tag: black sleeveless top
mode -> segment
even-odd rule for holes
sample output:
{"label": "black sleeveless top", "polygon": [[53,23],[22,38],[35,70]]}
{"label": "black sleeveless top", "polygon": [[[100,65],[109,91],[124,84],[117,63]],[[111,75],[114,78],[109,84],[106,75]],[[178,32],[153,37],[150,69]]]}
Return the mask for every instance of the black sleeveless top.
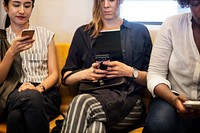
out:
{"label": "black sleeveless top", "polygon": [[99,37],[97,38],[95,43],[94,44],[94,48],[98,50],[100,54],[110,54],[110,60],[113,61],[117,60],[118,61],[123,62],[122,52],[121,48],[120,31],[121,30],[113,30],[109,31],[102,31]]}

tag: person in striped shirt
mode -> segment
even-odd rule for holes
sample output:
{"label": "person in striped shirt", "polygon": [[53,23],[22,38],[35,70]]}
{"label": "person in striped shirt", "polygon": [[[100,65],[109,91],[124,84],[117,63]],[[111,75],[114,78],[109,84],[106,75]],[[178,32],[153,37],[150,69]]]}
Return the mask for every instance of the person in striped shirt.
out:
{"label": "person in striped shirt", "polygon": [[[9,81],[10,81],[9,88],[3,87],[10,93],[6,96],[5,103],[5,108],[3,108],[3,113],[5,113],[7,117],[7,133],[49,133],[49,121],[53,119],[58,116],[61,102],[57,84],[58,80],[58,67],[56,57],[56,53],[54,39],[54,33],[50,31],[43,27],[34,26],[29,23],[29,19],[31,15],[34,5],[34,0],[4,0],[3,4],[4,8],[7,13],[7,18],[5,22],[6,39],[11,44],[5,53],[4,57],[0,61],[0,81],[1,87]],[[16,78],[17,83],[12,81],[9,76],[9,72],[13,69],[12,64],[14,64],[15,58],[20,54],[20,64],[17,70],[19,74],[19,78]],[[24,29],[31,29],[35,31],[32,39],[28,36],[21,37],[21,34]]]}

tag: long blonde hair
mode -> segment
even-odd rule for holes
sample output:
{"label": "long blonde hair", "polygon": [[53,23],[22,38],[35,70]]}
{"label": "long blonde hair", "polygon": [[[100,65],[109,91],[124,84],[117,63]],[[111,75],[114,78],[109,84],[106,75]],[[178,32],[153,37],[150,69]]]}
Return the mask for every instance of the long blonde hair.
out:
{"label": "long blonde hair", "polygon": [[[99,36],[99,34],[103,27],[102,14],[101,4],[101,0],[94,0],[93,9],[93,17],[92,21],[88,24],[87,25],[85,29],[85,31],[92,32],[91,37],[95,38]],[[117,0],[118,2],[118,11],[116,13],[117,16],[121,15],[120,14],[120,4],[124,1],[122,0]]]}

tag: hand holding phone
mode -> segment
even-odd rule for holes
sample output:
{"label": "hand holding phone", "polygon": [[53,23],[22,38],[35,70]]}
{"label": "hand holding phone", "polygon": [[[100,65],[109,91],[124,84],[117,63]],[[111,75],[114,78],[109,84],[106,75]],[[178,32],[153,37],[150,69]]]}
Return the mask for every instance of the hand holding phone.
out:
{"label": "hand holding phone", "polygon": [[31,29],[24,29],[22,32],[21,37],[27,36],[28,34],[29,38],[27,39],[32,39],[34,34],[35,30]]}
{"label": "hand holding phone", "polygon": [[98,61],[100,65],[99,66],[100,69],[105,70],[107,69],[107,65],[104,65],[103,62],[106,61],[110,61],[110,57],[109,54],[98,54],[100,55],[95,55],[95,59],[97,63]]}

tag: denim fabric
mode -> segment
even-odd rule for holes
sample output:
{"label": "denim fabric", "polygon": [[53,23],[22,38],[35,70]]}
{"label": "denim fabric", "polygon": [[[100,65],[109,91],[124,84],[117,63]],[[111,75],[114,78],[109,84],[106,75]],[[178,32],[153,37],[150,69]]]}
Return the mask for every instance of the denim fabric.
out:
{"label": "denim fabric", "polygon": [[167,102],[157,97],[156,98],[152,98],[150,104],[148,115],[146,119],[143,131],[143,133],[187,133],[185,132],[192,133],[199,132],[200,130],[200,118],[194,119],[188,119],[180,117],[176,110],[172,105]]}

